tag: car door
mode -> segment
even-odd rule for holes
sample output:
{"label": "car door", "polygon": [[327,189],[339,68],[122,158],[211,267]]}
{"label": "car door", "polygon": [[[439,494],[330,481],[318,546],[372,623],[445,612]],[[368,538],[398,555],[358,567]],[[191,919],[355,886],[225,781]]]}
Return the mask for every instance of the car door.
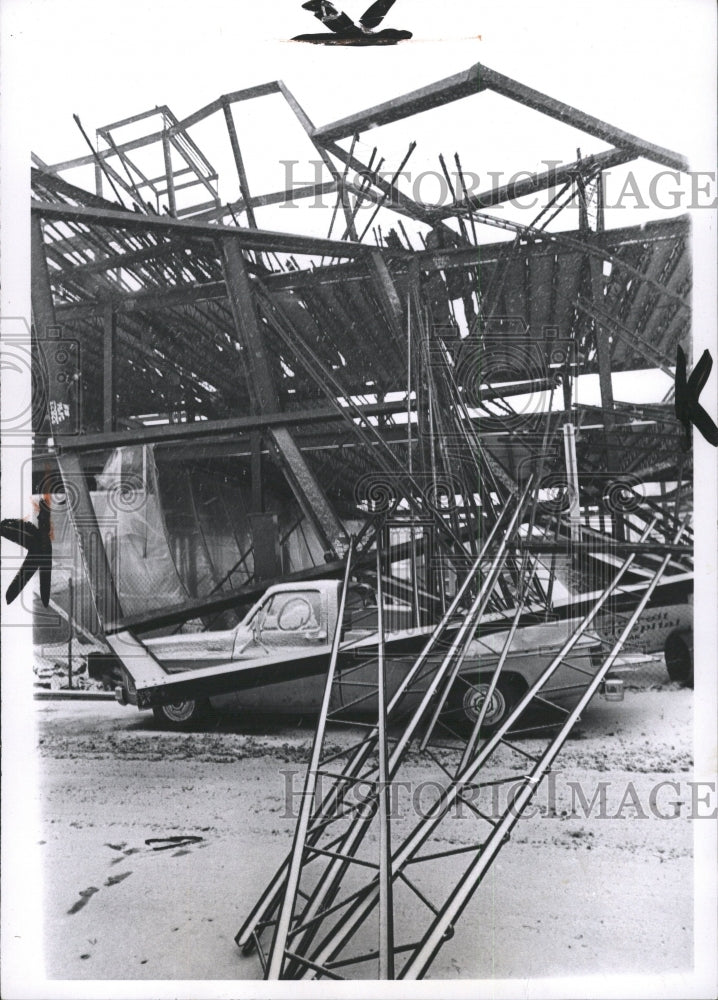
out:
{"label": "car door", "polygon": [[168,636],[146,640],[144,644],[147,648],[160,662],[166,671],[175,672],[210,667],[229,662],[232,658],[232,652],[235,636],[234,629],[224,631],[209,631]]}

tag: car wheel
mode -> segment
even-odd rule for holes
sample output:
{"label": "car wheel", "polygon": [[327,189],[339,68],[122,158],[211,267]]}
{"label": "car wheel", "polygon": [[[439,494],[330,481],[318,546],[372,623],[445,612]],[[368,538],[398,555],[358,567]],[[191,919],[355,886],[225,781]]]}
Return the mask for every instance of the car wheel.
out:
{"label": "car wheel", "polygon": [[[478,719],[490,687],[490,676],[479,677],[474,683],[469,677],[463,676],[458,679],[453,690],[451,712],[454,717],[457,730],[463,735],[470,733]],[[519,690],[515,680],[509,677],[500,677],[493,692],[481,726],[481,735],[488,736],[492,734],[505,722],[518,700]]]}
{"label": "car wheel", "polygon": [[691,628],[681,631],[677,631],[670,634],[665,643],[664,652],[667,671],[670,679],[684,686],[692,688],[694,684],[693,651],[693,638]]}
{"label": "car wheel", "polygon": [[180,729],[187,729],[198,723],[207,719],[210,713],[209,701],[204,700],[188,699],[153,708],[154,718],[165,728]]}

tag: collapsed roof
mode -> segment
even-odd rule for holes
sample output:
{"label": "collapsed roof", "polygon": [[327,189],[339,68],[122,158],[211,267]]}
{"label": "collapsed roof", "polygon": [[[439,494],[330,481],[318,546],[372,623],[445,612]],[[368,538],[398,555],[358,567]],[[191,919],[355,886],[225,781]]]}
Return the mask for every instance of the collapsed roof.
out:
{"label": "collapsed roof", "polygon": [[[76,462],[81,478],[100,473],[112,448],[154,446],[156,460],[213,470],[236,483],[250,512],[266,510],[263,490],[293,503],[311,536],[307,568],[316,568],[315,548],[332,564],[341,560],[348,525],[372,512],[371,484],[392,482],[397,506],[435,521],[448,552],[463,552],[532,473],[540,482],[564,468],[563,425],[576,424],[586,504],[600,504],[609,475],[631,483],[662,482],[669,495],[688,470],[681,432],[668,403],[643,407],[615,402],[612,377],[617,372],[660,369],[670,376],[677,344],[690,347],[690,226],[684,216],[608,231],[603,226],[602,177],[606,170],[641,156],[678,171],[687,167],[683,158],[555,101],[482,66],[318,129],[280,81],[225,96],[181,120],[162,107],[98,129],[98,150],[49,167],[36,156],[33,174],[33,310],[38,352],[47,365],[51,398],[37,397],[34,430],[52,435],[61,463]],[[579,131],[608,148],[477,194],[469,193],[459,155],[449,204],[431,207],[410,198],[396,171],[388,177],[375,150],[367,164],[357,156],[358,135],[490,91]],[[275,97],[283,99],[330,179],[288,190],[252,195],[234,116],[238,104]],[[193,135],[211,119],[225,128],[241,197],[223,203],[217,172]],[[306,232],[279,232],[258,226],[259,211],[296,199],[305,206]],[[487,211],[538,191],[544,207],[530,226]],[[593,373],[600,378],[601,406],[582,406],[577,380]],[[318,235],[309,200],[330,195],[328,236]],[[79,352],[61,363],[45,345],[49,328]],[[558,230],[555,220],[569,204],[578,205],[578,227]],[[95,193],[67,179],[93,167]],[[427,506],[427,484],[437,491],[445,500]],[[140,165],[139,155],[154,156],[159,166]],[[485,243],[487,231],[498,230],[504,239]],[[119,136],[127,127],[141,131],[129,140]],[[363,229],[358,212],[373,204]],[[343,239],[331,234],[343,216]]]}

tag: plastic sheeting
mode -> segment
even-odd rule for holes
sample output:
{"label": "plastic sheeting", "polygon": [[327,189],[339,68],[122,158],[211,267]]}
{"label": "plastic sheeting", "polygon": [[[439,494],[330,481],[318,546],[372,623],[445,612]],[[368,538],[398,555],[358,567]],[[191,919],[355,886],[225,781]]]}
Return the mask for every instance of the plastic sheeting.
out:
{"label": "plastic sheeting", "polygon": [[189,593],[176,568],[166,530],[153,455],[150,446],[117,449],[111,456],[97,480],[98,489],[90,493],[123,612],[130,615],[179,604],[188,599]]}
{"label": "plastic sheeting", "polygon": [[[253,579],[254,567],[247,486],[212,469],[212,463],[188,462],[164,449],[157,458],[152,445],[121,447],[110,454],[90,495],[124,615],[146,614],[197,599],[230,593]],[[69,579],[74,583],[74,618],[81,627],[96,635],[99,629],[91,588],[80,557],[77,541],[64,498],[55,496],[51,502],[54,554],[53,599],[67,612],[69,605]],[[278,514],[283,574],[323,564],[323,547],[293,498],[265,493],[265,506]],[[52,613],[38,614],[38,622],[45,641],[58,641],[58,624]]]}

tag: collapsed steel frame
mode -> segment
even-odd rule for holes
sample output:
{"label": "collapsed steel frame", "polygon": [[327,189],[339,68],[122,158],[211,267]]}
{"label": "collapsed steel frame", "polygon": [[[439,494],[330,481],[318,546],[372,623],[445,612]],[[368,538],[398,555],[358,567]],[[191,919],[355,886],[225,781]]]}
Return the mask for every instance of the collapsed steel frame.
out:
{"label": "collapsed steel frame", "polygon": [[[254,571],[240,583],[138,615],[123,609],[88,484],[113,447],[152,447],[187,461],[215,460],[241,466],[252,513],[265,514],[268,483],[293,503],[293,524],[313,531],[324,559],[300,566],[290,578],[340,577],[361,571],[379,590],[379,639],[375,658],[378,716],[316,809],[311,808],[317,777],[326,765],[323,745],[339,648],[337,629],[294,847],[237,935],[243,949],[259,948],[267,978],[340,977],[339,969],[376,961],[378,975],[404,978],[422,977],[591,696],[598,690],[639,615],[661,586],[683,586],[690,575],[687,478],[691,464],[668,404],[644,408],[615,402],[612,373],[654,367],[671,374],[676,343],[689,344],[690,234],[685,218],[608,232],[602,228],[602,172],[642,157],[679,172],[688,168],[683,158],[478,65],[460,74],[318,129],[281,81],[228,94],[180,121],[164,107],[98,129],[103,146],[82,157],[49,166],[35,157],[32,215],[32,299],[36,358],[47,374],[47,391],[34,416],[36,434],[53,436],[49,455],[38,448],[38,470],[55,461],[58,475],[37,471],[38,492],[64,491],[92,587],[99,621],[118,657],[130,663],[147,698],[170,700],[193,687],[223,683],[220,676],[168,678],[136,635],[245,604],[285,573],[259,572],[258,539],[254,539]],[[469,193],[459,157],[451,204],[431,209],[400,191],[397,172],[387,181],[376,149],[366,164],[355,154],[358,134],[488,90],[608,143],[610,149],[481,193]],[[509,630],[484,707],[489,704],[524,614],[553,611],[558,564],[567,554],[595,591],[550,667],[493,737],[483,733],[484,706],[471,733],[440,751],[459,755],[449,770],[437,754],[437,732],[450,730],[446,708],[476,627],[489,612]],[[516,802],[518,813],[494,822],[474,810],[485,831],[472,847],[472,861],[437,905],[426,899],[405,868],[422,860],[446,863],[444,854],[416,854],[446,814],[445,805],[481,785],[497,751],[533,759]],[[233,105],[281,95],[331,176],[331,181],[260,195],[251,193]],[[582,692],[577,710],[559,715],[543,750],[531,755],[513,741],[526,710],[538,703],[555,710],[547,683],[606,602],[621,593],[626,624],[596,673],[574,664]],[[409,746],[416,738],[448,783],[432,817],[393,850],[387,795]],[[382,592],[386,589],[412,604],[416,624],[435,626],[397,695],[387,701]],[[324,194],[337,196],[327,238],[268,231],[257,224],[260,209]],[[241,197],[222,205],[214,168],[191,134],[193,128],[216,114],[225,123]],[[434,915],[420,941],[396,945],[394,894],[402,884]],[[486,212],[514,198],[545,191],[547,204],[529,226]],[[397,739],[386,730],[416,678],[427,683],[421,704]],[[345,949],[378,903],[378,947],[350,956]],[[601,407],[578,406],[573,391],[578,375],[599,375]],[[548,226],[576,192],[580,203],[579,230],[556,232]],[[633,494],[628,503],[604,503],[606,491],[629,493],[646,480],[662,484],[659,499]],[[510,401],[532,392],[548,402],[528,419]],[[65,173],[94,167],[95,194],[68,183]],[[362,817],[347,791],[369,784],[369,814]],[[120,133],[160,115],[162,127],[124,141]],[[378,817],[379,861],[359,856]],[[401,541],[390,543],[383,506],[404,525]],[[512,239],[482,244],[481,226],[510,231]],[[139,163],[139,151],[157,152],[163,166],[156,174]],[[310,863],[323,859],[327,869],[316,883],[303,884]],[[62,343],[77,343],[85,366],[72,368]],[[581,468],[581,505],[563,503]],[[375,206],[361,233],[356,214],[365,201]],[[402,557],[411,563],[408,583],[391,572]],[[372,228],[373,221],[390,209],[392,229]],[[351,882],[357,867],[372,874],[359,888]],[[331,237],[341,209],[344,238]],[[340,826],[333,829],[330,808],[339,807]],[[558,480],[559,504],[546,501]],[[539,572],[542,555],[551,556],[547,574]],[[199,188],[211,198],[193,202]]]}

